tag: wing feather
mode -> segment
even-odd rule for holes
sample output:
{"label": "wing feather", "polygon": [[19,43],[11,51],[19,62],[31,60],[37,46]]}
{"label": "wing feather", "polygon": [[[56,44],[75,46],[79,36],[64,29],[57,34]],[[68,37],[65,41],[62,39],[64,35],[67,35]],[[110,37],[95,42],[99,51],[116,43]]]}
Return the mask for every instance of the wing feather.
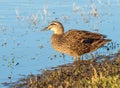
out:
{"label": "wing feather", "polygon": [[91,47],[92,46],[97,43],[94,43],[105,38],[107,36],[98,33],[88,32],[90,31],[76,30],[70,30],[64,34],[63,39],[64,39],[63,42],[65,39],[65,43],[67,41],[66,45],[67,44],[66,46],[75,51],[76,52],[78,52],[78,54],[82,54],[83,51],[85,53],[86,51],[86,53],[90,51]]}

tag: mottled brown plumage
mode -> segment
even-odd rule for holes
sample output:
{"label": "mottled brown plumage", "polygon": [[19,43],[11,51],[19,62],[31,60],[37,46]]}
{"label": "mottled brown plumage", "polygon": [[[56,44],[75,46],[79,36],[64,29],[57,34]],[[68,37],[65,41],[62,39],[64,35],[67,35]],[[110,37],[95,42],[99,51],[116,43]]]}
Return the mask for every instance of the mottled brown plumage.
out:
{"label": "mottled brown plumage", "polygon": [[61,23],[57,21],[52,21],[54,22],[51,22],[49,26],[44,29],[47,30],[53,30],[54,32],[54,33],[51,38],[51,43],[53,48],[58,51],[69,55],[73,56],[74,58],[79,57],[84,54],[87,53],[92,52],[98,49],[98,48],[111,41],[110,39],[105,39],[106,36],[102,35],[103,34],[95,33],[91,32],[82,30],[70,30],[64,33],[64,29]]}

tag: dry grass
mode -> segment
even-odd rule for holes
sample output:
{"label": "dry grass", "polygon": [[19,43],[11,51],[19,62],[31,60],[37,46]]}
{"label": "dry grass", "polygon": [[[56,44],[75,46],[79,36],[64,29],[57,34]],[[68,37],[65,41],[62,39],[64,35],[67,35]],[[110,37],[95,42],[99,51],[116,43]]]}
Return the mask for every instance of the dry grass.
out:
{"label": "dry grass", "polygon": [[41,75],[31,76],[27,77],[29,78],[24,78],[22,79],[14,85],[14,88],[119,88],[120,86],[120,57],[117,57],[117,59],[111,60],[107,60],[102,63],[93,61],[86,60],[78,62],[77,62],[70,64],[60,66],[51,70],[45,70]]}

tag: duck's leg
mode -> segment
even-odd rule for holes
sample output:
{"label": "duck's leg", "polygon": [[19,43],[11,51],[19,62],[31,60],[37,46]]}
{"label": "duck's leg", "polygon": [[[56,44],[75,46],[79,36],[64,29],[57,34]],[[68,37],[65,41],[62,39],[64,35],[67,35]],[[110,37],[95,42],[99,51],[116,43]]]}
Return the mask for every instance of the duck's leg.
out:
{"label": "duck's leg", "polygon": [[75,66],[79,64],[79,61],[77,61],[77,56],[75,57],[73,57]]}
{"label": "duck's leg", "polygon": [[74,63],[76,61],[76,57],[74,55],[73,60],[74,58]]}
{"label": "duck's leg", "polygon": [[81,60],[79,55],[78,57],[78,61],[80,61]]}

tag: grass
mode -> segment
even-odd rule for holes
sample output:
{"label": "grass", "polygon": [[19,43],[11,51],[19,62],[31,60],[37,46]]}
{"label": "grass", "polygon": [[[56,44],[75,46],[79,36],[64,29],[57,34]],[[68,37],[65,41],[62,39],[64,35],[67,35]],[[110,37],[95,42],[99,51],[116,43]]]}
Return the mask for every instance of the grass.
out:
{"label": "grass", "polygon": [[10,87],[15,88],[120,88],[120,55],[116,54],[118,56],[112,60],[106,60],[101,63],[99,62],[88,60],[81,60],[83,61],[73,63],[60,66],[50,70],[44,70],[42,74],[40,75],[33,75],[26,77],[28,78],[23,78],[17,82],[13,85]]}

